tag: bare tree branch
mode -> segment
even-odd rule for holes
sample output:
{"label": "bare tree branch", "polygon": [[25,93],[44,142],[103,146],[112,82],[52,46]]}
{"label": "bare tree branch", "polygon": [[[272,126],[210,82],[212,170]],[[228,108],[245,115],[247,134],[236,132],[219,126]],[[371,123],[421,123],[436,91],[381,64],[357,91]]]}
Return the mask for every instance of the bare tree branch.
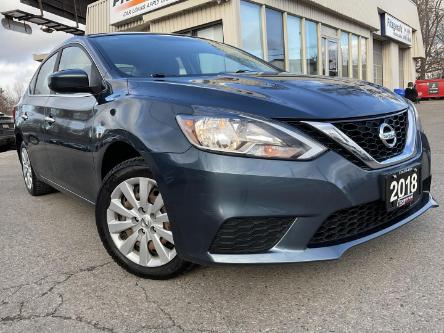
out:
{"label": "bare tree branch", "polygon": [[420,78],[422,79],[434,77],[444,77],[444,0],[414,0],[418,8],[419,19],[422,32],[425,52],[425,58],[418,64],[417,69]]}

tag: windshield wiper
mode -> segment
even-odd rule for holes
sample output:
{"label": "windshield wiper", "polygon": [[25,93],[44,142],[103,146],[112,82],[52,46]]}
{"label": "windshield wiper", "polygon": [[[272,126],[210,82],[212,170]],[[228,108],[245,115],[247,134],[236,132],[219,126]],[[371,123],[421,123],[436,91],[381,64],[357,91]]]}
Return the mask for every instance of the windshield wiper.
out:
{"label": "windshield wiper", "polygon": [[243,69],[239,69],[234,72],[236,73],[258,73],[258,71]]}
{"label": "windshield wiper", "polygon": [[166,76],[165,74],[161,73],[153,73],[149,75],[150,77],[157,78],[165,78]]}

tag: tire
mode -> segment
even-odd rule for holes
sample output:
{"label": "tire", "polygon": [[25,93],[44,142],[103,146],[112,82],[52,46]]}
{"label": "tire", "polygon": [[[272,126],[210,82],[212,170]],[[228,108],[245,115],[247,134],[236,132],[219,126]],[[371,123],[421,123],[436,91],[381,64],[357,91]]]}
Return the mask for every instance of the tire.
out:
{"label": "tire", "polygon": [[20,160],[22,168],[22,173],[24,180],[25,186],[28,192],[33,196],[39,196],[55,192],[55,190],[50,186],[43,182],[38,179],[33,169],[32,168],[32,164],[29,157],[26,146],[23,141],[20,148]]}
{"label": "tire", "polygon": [[96,222],[99,235],[104,246],[111,257],[122,267],[131,273],[144,278],[157,279],[169,279],[191,269],[194,265],[180,258],[175,251],[173,236],[171,227],[161,195],[152,174],[143,159],[139,157],[125,161],[113,168],[105,177],[96,202]]}

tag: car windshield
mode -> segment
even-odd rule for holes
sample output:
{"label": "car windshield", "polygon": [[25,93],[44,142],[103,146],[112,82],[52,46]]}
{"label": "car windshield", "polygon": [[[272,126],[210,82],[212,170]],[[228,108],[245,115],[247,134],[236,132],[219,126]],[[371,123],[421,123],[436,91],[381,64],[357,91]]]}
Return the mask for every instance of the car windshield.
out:
{"label": "car windshield", "polygon": [[279,72],[275,68],[245,52],[221,43],[201,39],[170,35],[153,35],[141,34],[139,35],[123,35],[99,36],[91,39],[105,59],[119,76],[128,77],[151,77],[182,76],[205,75],[225,73],[255,73],[259,72],[274,73]]}

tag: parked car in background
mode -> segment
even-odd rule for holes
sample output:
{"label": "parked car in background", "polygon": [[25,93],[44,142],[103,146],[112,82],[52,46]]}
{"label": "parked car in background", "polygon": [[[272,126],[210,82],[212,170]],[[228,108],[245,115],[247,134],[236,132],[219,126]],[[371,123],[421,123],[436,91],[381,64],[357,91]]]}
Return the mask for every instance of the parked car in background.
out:
{"label": "parked car in background", "polygon": [[14,121],[12,117],[0,112],[0,151],[4,151],[9,149],[13,147],[15,143],[14,125]]}
{"label": "parked car in background", "polygon": [[384,234],[409,222],[437,205],[431,195],[431,152],[414,104],[378,85],[349,79],[295,75],[281,71],[264,61],[236,48],[209,40],[177,35],[126,33],[74,37],[52,52],[41,65],[17,108],[16,121],[17,146],[26,187],[31,195],[41,195],[56,189],[80,198],[94,205],[98,232],[107,251],[122,267],[137,275],[158,279],[171,277],[187,270],[195,263],[251,264],[299,262],[336,259],[351,247]]}

